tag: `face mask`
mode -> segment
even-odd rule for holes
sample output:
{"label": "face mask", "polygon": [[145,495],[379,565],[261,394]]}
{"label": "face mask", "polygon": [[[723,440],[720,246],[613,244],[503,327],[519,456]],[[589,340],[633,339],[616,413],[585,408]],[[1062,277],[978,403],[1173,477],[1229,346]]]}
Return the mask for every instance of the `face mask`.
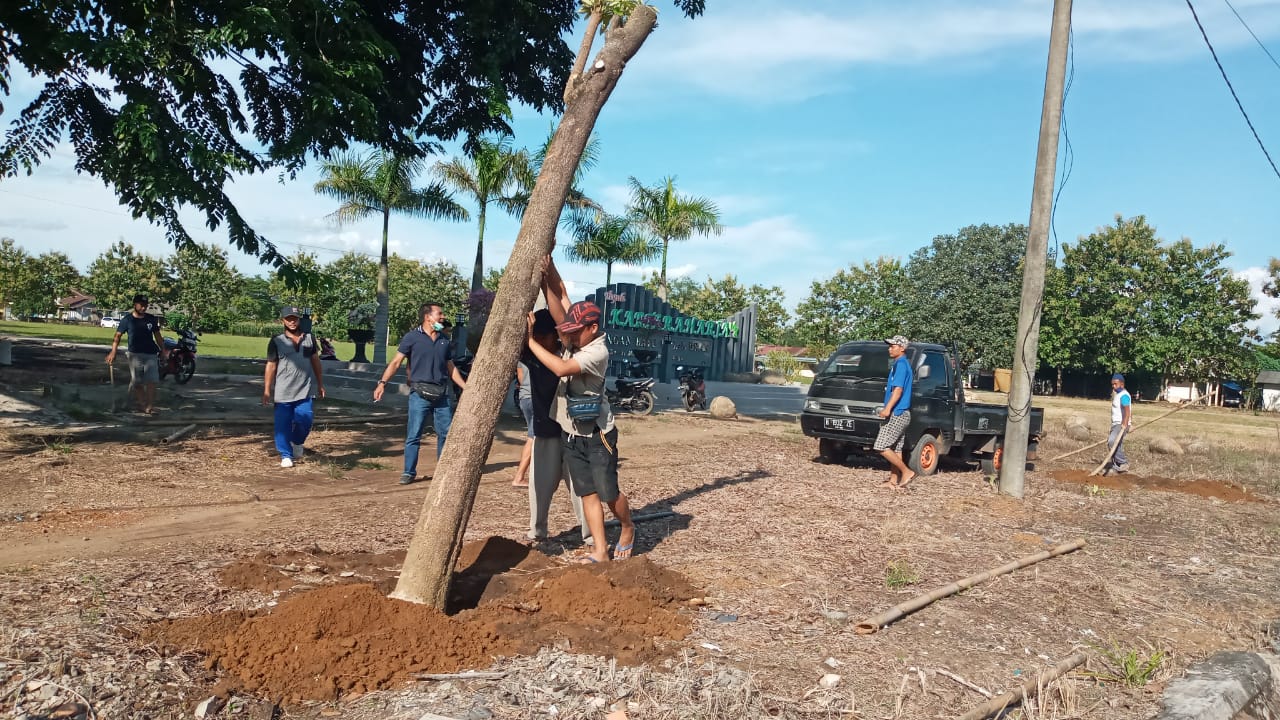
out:
{"label": "face mask", "polygon": [[432,323],[432,329],[437,332],[443,330],[444,325],[438,322]]}

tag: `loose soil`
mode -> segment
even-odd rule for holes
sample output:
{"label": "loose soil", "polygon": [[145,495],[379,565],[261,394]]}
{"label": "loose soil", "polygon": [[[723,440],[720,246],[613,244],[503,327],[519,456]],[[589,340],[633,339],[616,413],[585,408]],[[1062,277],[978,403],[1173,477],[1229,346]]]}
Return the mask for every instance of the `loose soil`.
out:
{"label": "loose soil", "polygon": [[1180,480],[1158,476],[1140,476],[1127,473],[1114,475],[1089,475],[1090,471],[1078,469],[1065,469],[1052,472],[1052,477],[1060,482],[1118,490],[1126,490],[1143,489],[1183,493],[1200,497],[1236,502],[1264,502],[1264,497],[1255,492],[1251,493],[1244,488],[1229,483],[1202,479]]}
{"label": "loose soil", "polygon": [[[471,581],[454,584],[454,594],[480,593],[478,607],[450,616],[428,607],[388,598],[385,589],[368,584],[344,584],[294,594],[269,611],[226,613],[157,623],[143,634],[144,639],[181,651],[195,648],[206,656],[205,668],[218,668],[232,678],[223,688],[293,703],[311,700],[331,700],[404,684],[419,673],[487,667],[502,656],[536,654],[541,648],[553,646],[579,653],[610,656],[625,664],[650,663],[671,652],[690,631],[691,615],[681,607],[699,594],[685,578],[642,557],[623,562],[566,566],[510,540],[492,538],[465,546],[460,574]],[[471,599],[463,596],[454,602],[465,605]],[[239,579],[242,562],[232,574]],[[495,576],[494,569],[510,568]]]}

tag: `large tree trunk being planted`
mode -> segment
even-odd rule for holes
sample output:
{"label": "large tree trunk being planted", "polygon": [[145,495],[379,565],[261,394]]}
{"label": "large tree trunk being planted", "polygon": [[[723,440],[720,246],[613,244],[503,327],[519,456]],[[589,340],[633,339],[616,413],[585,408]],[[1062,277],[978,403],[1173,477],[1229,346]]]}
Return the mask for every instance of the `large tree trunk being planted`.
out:
{"label": "large tree trunk being planted", "polygon": [[635,55],[656,24],[656,11],[639,4],[625,24],[609,30],[603,48],[582,75],[571,74],[566,91],[566,109],[548,149],[500,285],[476,359],[418,522],[393,597],[444,608],[452,571],[459,555],[485,461],[491,445],[500,408],[513,374],[520,348],[526,339],[527,314],[532,308],[539,290],[542,260],[551,252],[556,228],[577,167],[599,113],[617,83],[627,61]]}

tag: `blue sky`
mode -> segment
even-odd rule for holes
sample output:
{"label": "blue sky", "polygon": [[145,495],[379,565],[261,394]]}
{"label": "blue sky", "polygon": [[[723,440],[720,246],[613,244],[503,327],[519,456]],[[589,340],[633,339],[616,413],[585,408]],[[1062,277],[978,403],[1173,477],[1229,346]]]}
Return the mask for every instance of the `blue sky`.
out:
{"label": "blue sky", "polygon": [[[623,209],[629,175],[648,183],[675,174],[680,191],[708,196],[720,204],[726,229],[722,236],[672,245],[670,271],[700,279],[734,273],[744,282],[781,285],[791,307],[806,295],[809,283],[853,262],[885,255],[906,257],[933,237],[973,223],[1027,222],[1051,10],[1050,0],[995,0],[979,5],[951,2],[778,2],[710,0],[707,15],[691,22],[660,0],[660,25],[625,73],[597,126],[603,157],[584,183],[587,191],[615,212]],[[1066,123],[1074,153],[1073,170],[1056,211],[1057,238],[1068,243],[1121,215],[1145,214],[1166,240],[1187,236],[1198,244],[1221,242],[1233,253],[1232,267],[1258,284],[1268,257],[1280,255],[1280,185],[1237,110],[1182,0],[1076,0],[1074,16],[1074,76],[1066,107]],[[131,220],[97,179],[76,175],[64,146],[33,176],[0,181],[0,235],[12,236],[30,250],[63,249],[82,267],[119,236],[150,253],[168,253],[161,229]],[[380,230],[376,222],[335,229],[324,220],[333,203],[312,194],[313,171],[283,186],[273,176],[242,178],[230,192],[252,223],[289,252],[308,245],[325,261],[348,249],[375,253]],[[1196,0],[1201,19],[1264,142],[1280,162],[1280,73],[1221,0]],[[449,259],[468,269],[474,252],[475,224],[435,223],[393,218],[391,248],[405,256]],[[1237,0],[1233,4],[1267,46],[1280,58],[1280,0]],[[503,265],[518,227],[510,218],[491,219],[486,244],[488,265]],[[518,144],[540,144],[553,119],[518,109],[514,124]],[[560,263],[574,293],[583,294],[604,280],[604,268]],[[34,85],[18,77],[3,124]],[[615,268],[615,280],[634,280],[651,268]],[[191,230],[204,241],[226,242],[193,219]],[[239,255],[235,263],[247,273],[260,272],[253,260]],[[1269,316],[1261,326],[1272,331],[1278,322]]]}

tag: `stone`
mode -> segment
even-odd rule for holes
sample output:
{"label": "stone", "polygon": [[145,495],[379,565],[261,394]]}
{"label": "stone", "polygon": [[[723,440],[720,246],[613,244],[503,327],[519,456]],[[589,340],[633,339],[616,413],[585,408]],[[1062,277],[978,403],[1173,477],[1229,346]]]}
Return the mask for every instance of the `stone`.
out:
{"label": "stone", "polygon": [[194,713],[196,718],[202,719],[210,717],[218,712],[221,708],[223,704],[222,699],[217,696],[211,696],[197,705]]}
{"label": "stone", "polygon": [[724,396],[718,396],[713,398],[710,404],[709,409],[711,416],[721,419],[731,419],[737,417],[736,406],[732,400]]}
{"label": "stone", "polygon": [[842,679],[840,675],[832,673],[828,673],[823,675],[819,682],[819,686],[828,690],[833,689],[839,686]]}
{"label": "stone", "polygon": [[824,610],[820,612],[825,618],[834,622],[844,622],[848,620],[848,613],[838,610]]}
{"label": "stone", "polygon": [[1156,720],[1231,720],[1238,717],[1272,717],[1280,704],[1275,683],[1278,658],[1274,656],[1237,651],[1218,652],[1206,660],[1190,667],[1184,676],[1168,683],[1161,702],[1162,710]]}
{"label": "stone", "polygon": [[1179,456],[1183,455],[1185,451],[1176,441],[1166,436],[1156,436],[1149,441],[1148,448],[1152,452],[1157,454]]}
{"label": "stone", "polygon": [[1088,427],[1084,425],[1074,425],[1068,424],[1065,431],[1067,436],[1073,440],[1080,442],[1086,442],[1092,440],[1092,434]]}
{"label": "stone", "polygon": [[1204,441],[1198,438],[1191,440],[1186,446],[1184,450],[1188,453],[1196,455],[1209,455],[1211,451],[1210,446]]}

